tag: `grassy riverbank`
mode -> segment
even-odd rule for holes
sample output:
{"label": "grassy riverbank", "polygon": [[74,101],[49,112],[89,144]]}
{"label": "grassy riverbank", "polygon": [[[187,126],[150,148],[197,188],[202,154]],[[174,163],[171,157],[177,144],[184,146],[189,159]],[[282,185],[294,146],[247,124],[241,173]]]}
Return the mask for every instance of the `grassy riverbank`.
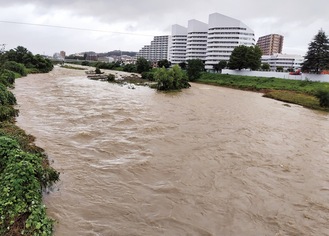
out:
{"label": "grassy riverbank", "polygon": [[[0,67],[0,235],[8,236],[25,235],[52,235],[53,227],[53,220],[46,216],[46,209],[42,202],[42,198],[43,190],[51,185],[58,180],[59,176],[58,172],[49,166],[48,159],[46,155],[42,149],[34,145],[34,137],[25,133],[24,131],[15,125],[15,119],[18,115],[18,111],[15,107],[16,103],[16,99],[11,90],[14,86],[15,78],[26,75],[26,68],[21,64],[15,62],[11,62],[12,70],[6,69]],[[21,69],[25,74],[20,73],[16,68]],[[35,67],[33,70],[39,72]],[[52,68],[48,67],[45,71]]]}
{"label": "grassy riverbank", "polygon": [[221,74],[216,74],[204,73],[199,80],[195,81],[200,83],[213,85],[227,87],[244,90],[263,92],[265,97],[267,97],[282,101],[291,103],[301,105],[308,108],[319,110],[329,111],[329,109],[320,106],[318,98],[314,95],[320,90],[325,90],[329,91],[329,83],[311,81],[307,80],[293,80],[274,78],[257,77],[249,76],[244,76]]}

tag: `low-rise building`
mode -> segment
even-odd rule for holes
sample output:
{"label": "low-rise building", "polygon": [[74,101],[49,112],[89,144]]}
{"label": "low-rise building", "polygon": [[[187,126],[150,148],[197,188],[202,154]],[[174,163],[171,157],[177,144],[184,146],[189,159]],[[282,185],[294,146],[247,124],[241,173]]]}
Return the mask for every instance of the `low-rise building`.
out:
{"label": "low-rise building", "polygon": [[297,70],[301,68],[302,64],[304,61],[304,57],[299,55],[287,54],[280,54],[276,53],[278,54],[268,55],[263,55],[261,59],[262,64],[267,63],[270,65],[270,70],[277,70],[278,67],[282,67],[284,71],[291,70]]}

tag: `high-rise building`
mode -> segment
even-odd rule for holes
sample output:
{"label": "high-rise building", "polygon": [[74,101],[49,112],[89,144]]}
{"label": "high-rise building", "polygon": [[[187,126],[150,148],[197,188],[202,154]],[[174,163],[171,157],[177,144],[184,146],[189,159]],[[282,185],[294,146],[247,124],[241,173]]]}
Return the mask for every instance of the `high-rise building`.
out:
{"label": "high-rise building", "polygon": [[66,52],[64,51],[60,51],[60,55],[64,60],[66,56]]}
{"label": "high-rise building", "polygon": [[[213,70],[213,65],[217,64],[221,61],[228,61],[234,48],[240,45],[251,46],[255,45],[254,31],[239,20],[217,13],[209,14],[209,20],[208,24],[193,19],[188,21],[188,28],[176,24],[172,26],[172,31],[170,36],[155,36],[154,39],[149,46],[144,46],[137,55],[140,57],[142,56],[149,60],[159,60],[164,59],[165,51],[166,51],[167,59],[173,64],[177,64],[192,59],[200,59],[205,61],[205,68],[209,70]],[[162,54],[157,54],[161,48]],[[168,42],[166,43],[156,43],[159,42]],[[163,47],[167,46],[167,50]],[[157,37],[162,37],[161,39]]]}
{"label": "high-rise building", "polygon": [[174,24],[176,25],[172,25],[172,32],[169,40],[168,53],[168,60],[173,64],[178,64],[186,61],[186,54],[187,34],[187,28],[180,25]]}
{"label": "high-rise building", "polygon": [[146,59],[149,59],[150,57],[150,45],[146,45],[137,53],[137,57],[142,57]]}
{"label": "high-rise building", "polygon": [[257,46],[259,46],[262,51],[263,55],[272,55],[276,53],[282,53],[283,43],[284,36],[277,34],[268,34],[270,35],[266,35],[259,38],[257,42]]}
{"label": "high-rise building", "polygon": [[168,55],[168,42],[169,36],[167,35],[163,36],[154,36],[154,39],[152,40],[150,45],[146,45],[141,49],[137,55],[137,57],[143,57],[148,60],[152,61],[156,61],[160,60],[167,59]]}
{"label": "high-rise building", "polygon": [[188,21],[188,31],[187,35],[186,54],[186,60],[197,59],[205,60],[206,56],[207,48],[208,28],[208,24],[198,21],[193,19]]}
{"label": "high-rise building", "polygon": [[239,20],[218,13],[209,14],[208,31],[207,50],[206,57],[206,64],[205,68],[209,70],[213,70],[213,65],[217,64],[221,61],[228,61],[234,48],[241,45],[250,46],[255,46],[255,41],[254,34],[253,30]]}

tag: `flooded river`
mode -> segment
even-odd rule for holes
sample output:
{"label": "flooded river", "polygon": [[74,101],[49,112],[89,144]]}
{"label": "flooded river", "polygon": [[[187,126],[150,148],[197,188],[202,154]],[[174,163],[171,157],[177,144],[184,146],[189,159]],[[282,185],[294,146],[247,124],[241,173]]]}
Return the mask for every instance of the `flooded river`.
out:
{"label": "flooded river", "polygon": [[17,120],[18,125],[37,138],[37,145],[45,149],[54,167],[61,172],[61,180],[44,199],[49,215],[57,221],[55,225],[55,236],[162,235],[230,235],[234,236],[275,235],[329,235],[329,115],[265,98],[261,94],[196,84],[189,89],[177,94],[166,94],[144,87],[134,89],[99,81],[88,80],[82,72],[57,68],[49,75],[31,75],[17,80],[14,92],[18,100],[20,115]]}

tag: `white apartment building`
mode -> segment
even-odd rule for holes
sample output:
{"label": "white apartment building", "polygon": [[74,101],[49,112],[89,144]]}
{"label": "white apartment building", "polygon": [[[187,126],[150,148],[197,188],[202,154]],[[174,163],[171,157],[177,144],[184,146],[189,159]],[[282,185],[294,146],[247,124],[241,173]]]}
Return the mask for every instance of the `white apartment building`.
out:
{"label": "white apartment building", "polygon": [[167,59],[168,55],[168,44],[169,36],[167,35],[163,36],[154,36],[154,39],[152,40],[150,45],[146,45],[137,53],[137,57],[143,57],[148,60],[151,61],[157,61],[165,59]]}
{"label": "white apartment building", "polygon": [[150,45],[145,45],[137,54],[137,58],[142,57],[146,59],[150,58]]}
{"label": "white apartment building", "polygon": [[209,14],[209,19],[208,24],[193,19],[188,21],[188,28],[176,24],[172,26],[171,36],[155,36],[150,45],[143,47],[137,55],[139,57],[143,57],[151,61],[155,61],[163,59],[167,59],[173,64],[177,64],[192,59],[200,59],[204,61],[208,70],[212,70],[214,65],[221,61],[228,61],[234,48],[240,45],[251,46],[255,46],[255,38],[253,30],[239,20],[217,13]]}
{"label": "white apartment building", "polygon": [[207,47],[208,29],[208,24],[193,19],[188,21],[187,39],[186,50],[186,60],[197,59],[205,60],[206,58]]}
{"label": "white apartment building", "polygon": [[234,48],[241,45],[250,46],[255,46],[255,38],[253,30],[239,20],[217,13],[209,14],[208,31],[207,49],[206,58],[206,64],[205,68],[209,70],[213,70],[213,65],[221,61],[228,61],[232,52]]}
{"label": "white apartment building", "polygon": [[173,64],[178,64],[186,61],[186,54],[187,34],[187,28],[180,25],[174,24],[176,25],[172,25],[172,33],[169,40],[168,49],[168,61],[169,61]]}
{"label": "white apartment building", "polygon": [[263,55],[261,59],[261,62],[264,63],[268,63],[270,66],[270,70],[277,70],[277,67],[282,67],[284,71],[291,69],[297,70],[301,68],[302,64],[304,61],[304,57],[299,55],[285,54],[275,54],[271,55]]}

